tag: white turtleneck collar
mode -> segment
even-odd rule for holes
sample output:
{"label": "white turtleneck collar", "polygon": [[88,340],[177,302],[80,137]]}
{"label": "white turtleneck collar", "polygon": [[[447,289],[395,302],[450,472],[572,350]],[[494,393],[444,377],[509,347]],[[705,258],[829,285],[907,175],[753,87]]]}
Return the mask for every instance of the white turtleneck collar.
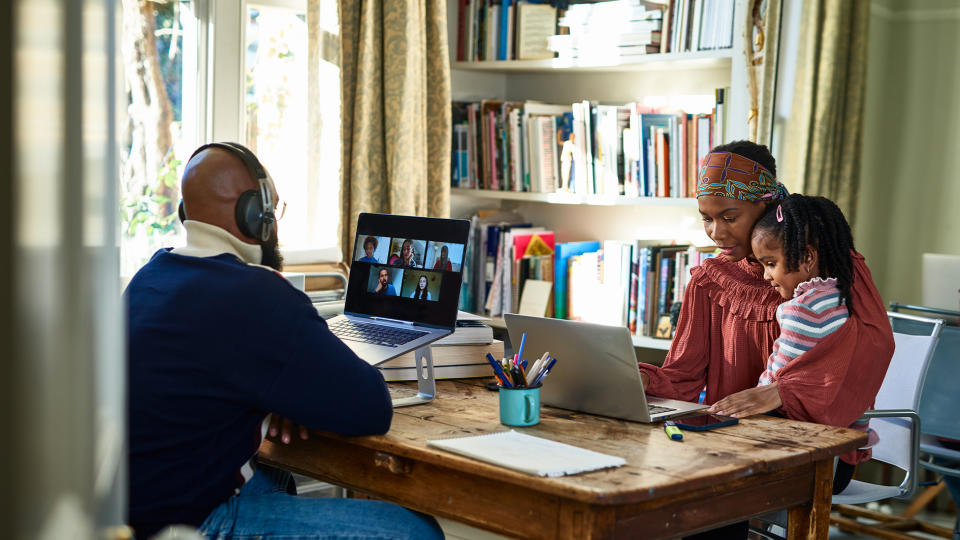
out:
{"label": "white turtleneck collar", "polygon": [[259,265],[262,260],[262,251],[260,246],[243,242],[222,228],[202,222],[193,220],[186,220],[183,224],[187,232],[187,245],[173,249],[172,253],[179,255],[197,257],[210,257],[226,253],[235,255],[245,263]]}

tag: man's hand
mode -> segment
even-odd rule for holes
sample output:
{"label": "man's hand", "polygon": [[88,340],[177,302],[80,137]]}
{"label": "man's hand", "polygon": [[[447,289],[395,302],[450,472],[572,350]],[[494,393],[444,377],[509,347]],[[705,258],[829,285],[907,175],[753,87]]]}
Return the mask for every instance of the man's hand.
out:
{"label": "man's hand", "polygon": [[379,293],[384,287],[384,283],[378,281],[377,288],[376,286],[375,292]]}
{"label": "man's hand", "polygon": [[301,439],[306,441],[309,437],[306,427],[300,426],[285,418],[280,417],[276,414],[272,414],[268,430],[268,435],[272,437],[276,437],[280,434],[280,439],[284,444],[289,444],[291,440],[291,434],[294,430],[298,430]]}
{"label": "man's hand", "polygon": [[771,384],[743,390],[719,400],[710,407],[709,412],[739,418],[765,413],[778,408],[782,405],[776,382]]}

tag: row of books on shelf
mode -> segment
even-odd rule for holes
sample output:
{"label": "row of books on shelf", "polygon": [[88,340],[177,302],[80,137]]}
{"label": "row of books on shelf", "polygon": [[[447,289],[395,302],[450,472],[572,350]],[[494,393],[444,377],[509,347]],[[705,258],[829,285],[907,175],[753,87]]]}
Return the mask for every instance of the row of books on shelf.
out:
{"label": "row of books on shelf", "polygon": [[667,245],[649,241],[590,241],[557,243],[554,232],[524,222],[516,214],[482,210],[472,218],[473,240],[465,269],[461,309],[498,317],[507,312],[626,326],[637,336],[671,337],[669,322],[666,334],[657,331],[676,303],[681,300],[690,277],[690,269],[714,254],[715,248],[703,248],[687,245]]}
{"label": "row of books on shelf", "polygon": [[568,257],[567,265],[566,318],[603,324],[627,326],[633,335],[663,338],[670,338],[677,318],[673,314],[678,309],[690,277],[690,270],[714,254],[715,248],[700,248],[689,245],[648,245],[647,241],[623,242],[573,242],[566,250],[585,252]]}
{"label": "row of books on shelf", "polygon": [[525,60],[554,58],[606,63],[646,54],[720,49],[732,47],[734,12],[734,0],[615,0],[603,2],[574,4],[565,9],[558,9],[546,1],[534,0],[458,0],[457,61]]}
{"label": "row of books on shelf", "polygon": [[667,14],[668,21],[666,25],[670,30],[666,39],[672,40],[667,48],[671,51],[690,51],[732,48],[735,11],[735,0],[671,0]]}
{"label": "row of books on shelf", "polygon": [[694,195],[697,162],[719,141],[724,140],[726,88],[715,91],[715,104],[709,113],[689,113],[672,109],[660,109],[635,103],[623,105],[602,105],[590,100],[566,105],[490,100],[475,102],[454,102],[452,106],[453,137],[452,142],[451,183],[454,187],[523,192],[566,192],[579,194],[639,197],[689,197]]}

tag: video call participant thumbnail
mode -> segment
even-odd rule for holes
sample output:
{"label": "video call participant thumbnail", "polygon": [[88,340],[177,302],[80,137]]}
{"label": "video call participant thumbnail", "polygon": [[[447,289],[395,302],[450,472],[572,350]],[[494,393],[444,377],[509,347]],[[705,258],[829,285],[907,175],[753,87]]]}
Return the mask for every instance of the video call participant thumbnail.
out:
{"label": "video call participant thumbnail", "polygon": [[392,243],[391,250],[391,255],[388,264],[395,266],[411,268],[422,268],[424,255],[426,246],[426,240],[403,239],[395,238]]}
{"label": "video call participant thumbnail", "polygon": [[358,252],[355,258],[359,261],[362,262],[378,264],[382,264],[383,258],[378,259],[377,255],[385,256],[385,253],[376,253],[379,251],[386,251],[385,249],[381,250],[377,250],[380,245],[380,239],[375,236],[366,236],[358,247],[362,248]]}
{"label": "video call participant thumbnail", "polygon": [[443,278],[442,273],[436,272],[424,271],[420,272],[407,270],[403,277],[401,292],[401,296],[405,298],[410,298],[418,300],[435,301],[439,301],[441,283]]}
{"label": "video call participant thumbnail", "polygon": [[371,277],[367,292],[390,296],[398,296],[397,290],[392,282],[394,279],[394,271],[387,267],[375,267],[371,269]]}
{"label": "video call participant thumbnail", "polygon": [[435,242],[431,241],[427,248],[424,268],[428,269],[459,272],[462,268],[462,262],[464,250],[464,244],[455,243]]}

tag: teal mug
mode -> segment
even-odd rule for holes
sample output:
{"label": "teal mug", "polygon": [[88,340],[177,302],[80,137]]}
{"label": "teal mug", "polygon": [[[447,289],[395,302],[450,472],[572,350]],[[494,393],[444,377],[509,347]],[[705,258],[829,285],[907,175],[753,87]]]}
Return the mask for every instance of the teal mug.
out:
{"label": "teal mug", "polygon": [[513,388],[499,387],[499,402],[500,420],[502,424],[510,426],[531,426],[539,423],[540,417],[540,386],[528,388]]}

